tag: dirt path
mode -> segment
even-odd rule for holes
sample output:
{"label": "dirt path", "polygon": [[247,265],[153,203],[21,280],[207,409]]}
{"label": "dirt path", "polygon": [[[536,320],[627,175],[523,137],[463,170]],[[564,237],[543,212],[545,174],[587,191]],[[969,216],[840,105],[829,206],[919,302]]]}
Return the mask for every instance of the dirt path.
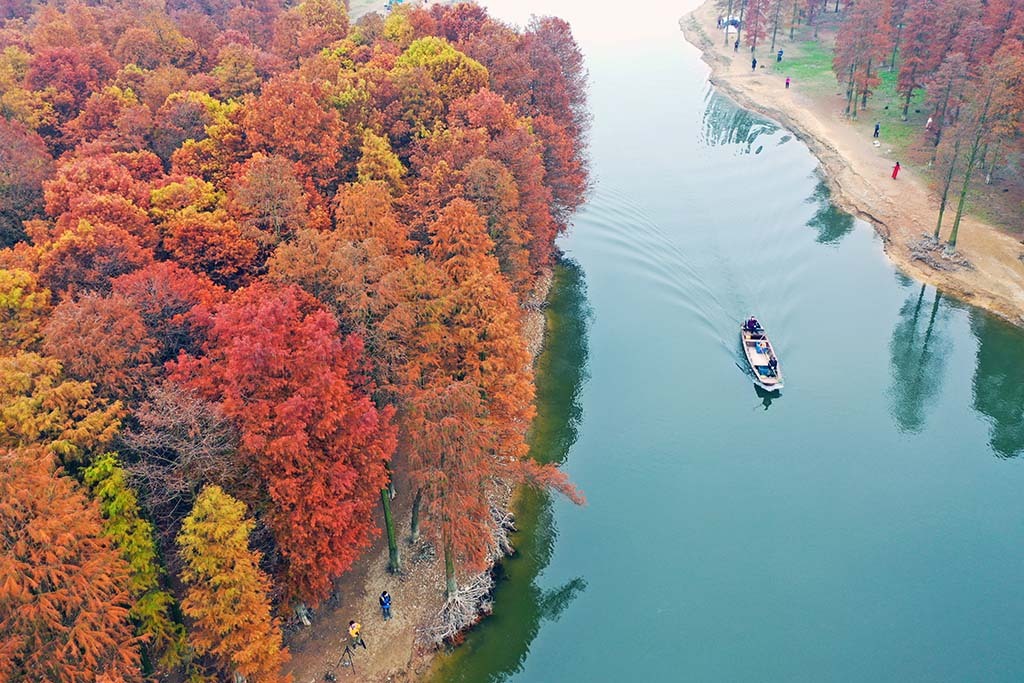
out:
{"label": "dirt path", "polygon": [[777,120],[803,140],[819,159],[833,194],[833,201],[847,211],[871,222],[885,241],[886,253],[904,272],[970,304],[985,308],[1019,325],[1024,325],[1024,247],[1019,240],[966,214],[961,223],[957,248],[974,268],[937,269],[918,258],[911,248],[925,234],[932,234],[937,217],[938,203],[914,168],[903,167],[896,181],[889,176],[896,160],[885,144],[875,147],[870,136],[842,115],[843,97],[804,94],[796,81],[788,91],[784,85],[784,77],[772,72],[773,59],[752,73],[748,51],[727,49],[716,26],[717,11],[710,0],[679,22],[687,40],[702,50],[704,59],[712,68],[711,83],[744,106]]}

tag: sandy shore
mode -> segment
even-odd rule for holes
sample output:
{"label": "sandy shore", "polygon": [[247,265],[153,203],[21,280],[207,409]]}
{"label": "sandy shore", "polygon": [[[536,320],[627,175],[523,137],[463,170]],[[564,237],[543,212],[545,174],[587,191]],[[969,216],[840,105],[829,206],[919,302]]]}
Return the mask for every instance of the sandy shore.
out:
{"label": "sandy shore", "polygon": [[839,99],[802,93],[798,81],[787,91],[783,76],[772,73],[772,60],[765,55],[766,68],[751,71],[749,51],[728,49],[716,25],[717,11],[710,0],[679,21],[687,40],[700,49],[712,72],[710,79],[714,85],[743,106],[766,115],[794,132],[819,159],[834,202],[845,210],[872,223],[885,242],[885,252],[906,274],[937,287],[946,294],[993,312],[1018,325],[1024,325],[1024,244],[1017,238],[970,216],[963,216],[957,248],[974,268],[960,268],[936,258],[941,270],[920,259],[911,247],[934,230],[939,203],[915,169],[905,165],[896,181],[889,176],[895,159],[885,145],[875,148],[863,127],[853,126],[843,114]]}

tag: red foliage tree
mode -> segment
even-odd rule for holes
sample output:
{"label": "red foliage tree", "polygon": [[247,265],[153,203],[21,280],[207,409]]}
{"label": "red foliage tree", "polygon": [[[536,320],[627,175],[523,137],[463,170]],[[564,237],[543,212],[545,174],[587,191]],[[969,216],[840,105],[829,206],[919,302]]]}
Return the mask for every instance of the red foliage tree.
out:
{"label": "red foliage tree", "polygon": [[746,44],[754,50],[760,42],[766,38],[768,34],[770,0],[747,0],[744,23]]}
{"label": "red foliage tree", "polygon": [[93,44],[87,47],[54,47],[45,49],[34,55],[26,80],[28,87],[37,90],[45,90],[47,98],[64,122],[73,118],[89,96],[94,91],[115,73],[117,65],[102,46]]}
{"label": "red foliage tree", "polygon": [[224,298],[224,292],[206,276],[180,267],[171,262],[157,262],[126,275],[120,276],[112,281],[113,292],[129,301],[144,323],[150,337],[160,346],[154,363],[160,365],[177,357],[181,351],[196,354],[205,338],[207,318],[212,307]]}
{"label": "red foliage tree", "polygon": [[23,220],[40,215],[43,208],[43,182],[52,175],[54,168],[53,162],[42,139],[38,135],[20,123],[0,117],[0,248],[8,246],[24,238]]}
{"label": "red foliage tree", "polygon": [[49,215],[56,216],[71,210],[74,204],[87,195],[111,194],[121,196],[144,210],[149,206],[150,184],[163,174],[162,164],[158,156],[148,152],[97,153],[63,158],[59,164],[54,179],[44,183],[46,210]]}
{"label": "red foliage tree", "polygon": [[252,477],[248,490],[238,492],[245,500],[268,500],[266,517],[277,544],[283,566],[279,567],[289,596],[317,603],[329,593],[331,581],[349,567],[376,532],[371,516],[381,488],[387,481],[386,465],[396,444],[390,409],[377,410],[361,387],[362,344],[358,338],[338,339],[336,319],[295,285],[278,288],[258,283],[235,294],[231,301],[216,308],[205,357],[187,357],[176,363],[172,377],[219,401],[223,412],[237,422],[241,436],[240,457],[251,467]]}
{"label": "red foliage tree", "polygon": [[880,82],[877,72],[888,56],[891,45],[891,0],[862,0],[855,4],[845,17],[836,38],[833,67],[839,81],[846,84],[847,90],[846,113],[853,117],[857,115],[859,97],[862,107],[866,106],[869,95]]}
{"label": "red foliage tree", "polygon": [[533,415],[533,386],[528,354],[519,331],[520,317],[518,305],[494,258],[484,222],[469,201],[454,200],[431,227],[430,263],[424,265],[426,275],[409,282],[410,315],[418,321],[411,334],[409,360],[398,376],[398,393],[403,399],[403,428],[409,453],[410,475],[423,501],[428,533],[436,538],[444,550],[448,596],[456,591],[456,565],[473,570],[482,568],[492,542],[493,522],[490,514],[491,488],[495,480],[553,485],[575,497],[563,476],[526,458],[525,429]]}

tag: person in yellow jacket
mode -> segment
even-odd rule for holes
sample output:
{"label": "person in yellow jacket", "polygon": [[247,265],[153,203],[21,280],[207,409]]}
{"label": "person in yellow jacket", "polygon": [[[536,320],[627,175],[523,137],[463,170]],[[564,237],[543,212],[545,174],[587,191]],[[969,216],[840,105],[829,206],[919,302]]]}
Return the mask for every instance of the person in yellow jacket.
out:
{"label": "person in yellow jacket", "polygon": [[362,625],[352,619],[349,623],[350,648],[351,646],[353,650],[360,645],[365,649],[368,649],[361,635],[361,631]]}

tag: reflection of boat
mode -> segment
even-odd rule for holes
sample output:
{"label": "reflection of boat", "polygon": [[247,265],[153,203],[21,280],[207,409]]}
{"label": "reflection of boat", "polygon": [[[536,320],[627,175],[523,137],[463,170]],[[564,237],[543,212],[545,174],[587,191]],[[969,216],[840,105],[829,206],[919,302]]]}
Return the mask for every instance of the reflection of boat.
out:
{"label": "reflection of boat", "polygon": [[783,388],[783,378],[774,349],[765,332],[754,317],[746,321],[741,329],[741,340],[745,356],[753,373],[755,384],[767,391],[775,391]]}
{"label": "reflection of boat", "polygon": [[755,383],[754,387],[757,398],[761,400],[761,404],[766,412],[771,406],[774,400],[781,398],[781,393],[776,390],[769,391],[765,390]]}

